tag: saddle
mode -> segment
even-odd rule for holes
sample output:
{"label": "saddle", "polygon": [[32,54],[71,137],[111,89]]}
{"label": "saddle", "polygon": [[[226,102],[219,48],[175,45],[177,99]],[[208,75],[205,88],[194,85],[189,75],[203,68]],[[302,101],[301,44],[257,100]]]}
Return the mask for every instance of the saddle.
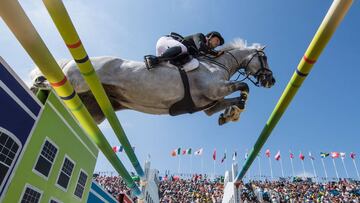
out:
{"label": "saddle", "polygon": [[178,68],[183,83],[184,89],[184,95],[182,99],[171,106],[169,110],[169,114],[172,116],[176,116],[182,114],[189,113],[191,114],[195,112],[201,111],[208,108],[212,106],[217,102],[215,101],[202,107],[196,107],[191,96],[190,86],[189,81],[187,74],[187,72],[191,71],[199,67],[199,61],[195,58],[191,58],[188,62],[183,65],[182,65],[184,61],[178,60],[171,60],[169,61],[170,63]]}

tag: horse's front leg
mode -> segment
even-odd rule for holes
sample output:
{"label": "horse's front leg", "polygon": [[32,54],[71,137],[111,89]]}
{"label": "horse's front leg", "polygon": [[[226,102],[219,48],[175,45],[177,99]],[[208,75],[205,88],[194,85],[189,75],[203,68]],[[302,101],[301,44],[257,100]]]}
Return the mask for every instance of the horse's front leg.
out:
{"label": "horse's front leg", "polygon": [[209,116],[212,116],[214,114],[230,107],[236,105],[234,106],[242,105],[240,97],[236,97],[238,98],[233,98],[223,99],[217,102],[216,103],[215,105],[203,111]]}
{"label": "horse's front leg", "polygon": [[221,114],[219,118],[219,124],[221,125],[229,121],[237,121],[239,118],[241,112],[244,111],[246,102],[248,97],[249,89],[248,85],[247,84],[243,82],[233,81],[227,81],[224,85],[220,90],[219,95],[221,94],[222,98],[236,91],[241,91],[240,97],[235,98],[223,99],[219,100],[214,106],[205,110],[205,113],[210,116],[220,111],[225,109],[224,113]]}

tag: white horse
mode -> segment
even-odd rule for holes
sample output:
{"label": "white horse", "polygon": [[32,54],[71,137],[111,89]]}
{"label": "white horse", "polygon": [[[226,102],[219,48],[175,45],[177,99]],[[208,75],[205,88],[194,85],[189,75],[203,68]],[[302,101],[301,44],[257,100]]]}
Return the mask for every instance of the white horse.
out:
{"label": "white horse", "polygon": [[[97,57],[90,58],[98,76],[115,110],[130,109],[151,114],[168,114],[175,115],[203,110],[208,116],[225,109],[225,113],[221,114],[219,120],[220,125],[230,121],[235,121],[239,119],[240,112],[244,110],[246,101],[249,91],[248,85],[241,81],[234,81],[229,79],[236,73],[240,72],[248,79],[258,86],[269,88],[276,82],[270,69],[262,46],[255,44],[247,47],[243,40],[239,39],[223,46],[221,50],[225,53],[216,58],[211,58],[206,56],[198,57],[200,63],[199,67],[187,73],[193,107],[186,106],[181,109],[174,108],[173,112],[170,111],[173,105],[183,99],[186,93],[178,68],[167,62],[161,63],[154,69],[148,70],[143,62],[131,61],[109,56]],[[97,123],[101,123],[105,117],[80,73],[74,60],[69,60],[58,62],[60,66],[82,100]],[[31,75],[33,83],[33,88],[44,87],[49,87],[48,83],[37,68],[32,71]],[[236,91],[240,91],[240,97],[230,98],[224,98]]]}

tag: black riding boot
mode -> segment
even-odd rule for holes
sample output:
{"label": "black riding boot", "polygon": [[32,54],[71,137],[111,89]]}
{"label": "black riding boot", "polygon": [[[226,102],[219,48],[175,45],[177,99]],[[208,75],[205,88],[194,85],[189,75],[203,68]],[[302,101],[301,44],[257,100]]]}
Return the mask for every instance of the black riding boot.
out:
{"label": "black riding boot", "polygon": [[182,50],[180,46],[174,46],[176,47],[172,47],[166,50],[161,56],[157,57],[152,55],[148,55],[144,56],[144,61],[146,65],[147,69],[152,69],[156,65],[163,61],[170,60],[176,57],[181,54]]}

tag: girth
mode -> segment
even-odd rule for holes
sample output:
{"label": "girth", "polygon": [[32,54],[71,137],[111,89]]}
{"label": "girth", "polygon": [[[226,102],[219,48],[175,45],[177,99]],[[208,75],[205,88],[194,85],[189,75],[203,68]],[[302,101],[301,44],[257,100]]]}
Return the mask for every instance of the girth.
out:
{"label": "girth", "polygon": [[169,114],[172,116],[188,113],[192,114],[192,113],[200,111],[208,108],[212,106],[217,102],[215,101],[205,106],[201,107],[196,107],[191,96],[189,82],[187,74],[182,68],[182,66],[178,67],[183,84],[184,88],[184,97],[179,101],[172,105],[169,110]]}

